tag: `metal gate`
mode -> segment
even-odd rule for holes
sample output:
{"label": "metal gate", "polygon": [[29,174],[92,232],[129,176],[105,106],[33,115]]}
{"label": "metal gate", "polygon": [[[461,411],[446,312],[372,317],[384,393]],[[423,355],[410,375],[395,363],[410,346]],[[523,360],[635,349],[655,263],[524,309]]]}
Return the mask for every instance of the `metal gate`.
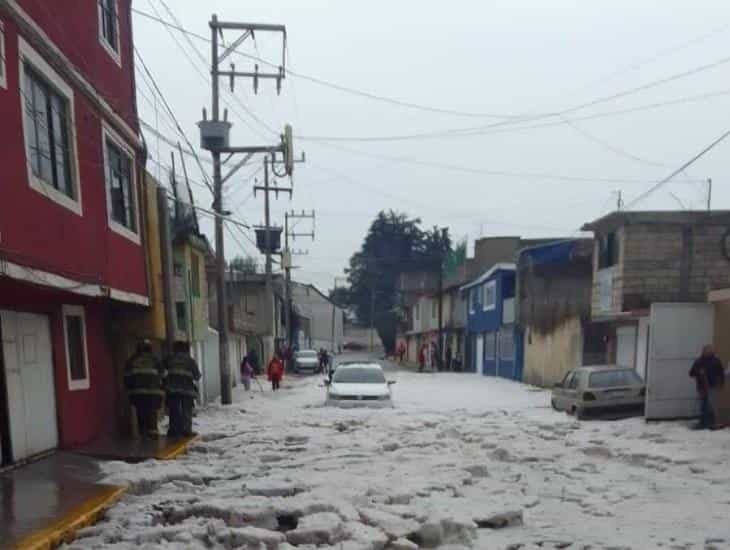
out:
{"label": "metal gate", "polygon": [[647,391],[645,415],[647,420],[654,419],[685,418],[699,415],[698,403],[695,382],[687,375],[693,362],[700,354],[703,346],[713,342],[713,331],[714,311],[712,305],[699,303],[681,303],[679,304],[655,304],[651,305],[649,355],[646,380]]}
{"label": "metal gate", "polygon": [[17,461],[54,448],[58,446],[58,436],[52,354],[49,321],[46,316],[20,312],[0,310],[0,320],[2,324],[2,348],[7,386],[7,398],[10,421],[10,431],[13,460]]}

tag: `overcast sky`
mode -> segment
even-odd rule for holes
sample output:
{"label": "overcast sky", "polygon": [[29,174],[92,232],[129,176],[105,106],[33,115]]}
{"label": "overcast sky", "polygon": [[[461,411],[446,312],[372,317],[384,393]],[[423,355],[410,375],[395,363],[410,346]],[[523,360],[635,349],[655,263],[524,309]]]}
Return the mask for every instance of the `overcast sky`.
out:
{"label": "overcast sky", "polygon": [[[285,209],[316,209],[316,241],[296,240],[294,245],[311,253],[297,258],[296,278],[329,289],[359,245],[378,210],[394,208],[423,219],[424,226],[448,226],[456,239],[468,238],[471,247],[475,237],[491,235],[572,236],[582,224],[615,209],[619,189],[627,204],[730,129],[730,32],[730,5],[727,1],[631,0],[592,2],[577,0],[528,1],[334,0],[164,0],[184,28],[209,37],[209,16],[215,12],[221,20],[286,24],[288,32],[289,67],[293,72],[350,89],[433,109],[411,108],[334,89],[290,73],[277,97],[274,82],[263,82],[256,97],[250,81],[237,80],[234,97],[226,91],[233,145],[274,144],[285,122],[294,125],[297,152],[306,151],[307,163],[296,167],[293,200],[283,196],[273,203],[274,220],[282,224]],[[134,18],[135,43],[191,141],[197,146],[201,108],[210,106],[209,66],[209,45],[192,37],[197,53],[181,35],[137,14]],[[708,176],[714,180],[713,209],[730,208],[730,138],[633,209],[706,208]],[[247,178],[263,165],[258,157],[227,184],[226,204],[238,219],[255,224],[263,221],[263,197],[251,195],[253,180]],[[147,84],[138,76],[140,117],[168,137],[178,139]],[[239,50],[275,62],[281,58],[280,42],[274,35],[260,35]],[[257,252],[241,233],[235,231],[237,242],[227,233],[227,256]],[[172,20],[160,0],[136,0],[134,8]],[[151,156],[169,165],[169,147],[147,133]],[[203,186],[193,186],[197,203],[209,208],[212,196]],[[187,161],[188,172],[198,183],[203,178],[194,162]],[[236,56],[236,70],[252,69],[252,61]],[[202,226],[213,242],[212,223]],[[308,222],[302,222],[296,230],[309,231]],[[697,69],[686,77],[670,78]]]}

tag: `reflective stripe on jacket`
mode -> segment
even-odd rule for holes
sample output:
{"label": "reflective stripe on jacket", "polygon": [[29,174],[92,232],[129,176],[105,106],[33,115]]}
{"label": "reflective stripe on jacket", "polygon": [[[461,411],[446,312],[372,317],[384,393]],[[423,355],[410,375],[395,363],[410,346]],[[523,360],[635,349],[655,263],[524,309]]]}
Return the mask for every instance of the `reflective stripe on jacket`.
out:
{"label": "reflective stripe on jacket", "polygon": [[134,355],[127,363],[124,375],[125,385],[130,396],[139,395],[155,395],[164,396],[163,383],[164,373],[162,364],[151,352],[142,352]]}
{"label": "reflective stripe on jacket", "polygon": [[168,394],[175,394],[196,397],[198,396],[198,390],[196,382],[201,376],[197,363],[188,355],[179,353],[171,356],[166,362],[167,371],[166,388]]}

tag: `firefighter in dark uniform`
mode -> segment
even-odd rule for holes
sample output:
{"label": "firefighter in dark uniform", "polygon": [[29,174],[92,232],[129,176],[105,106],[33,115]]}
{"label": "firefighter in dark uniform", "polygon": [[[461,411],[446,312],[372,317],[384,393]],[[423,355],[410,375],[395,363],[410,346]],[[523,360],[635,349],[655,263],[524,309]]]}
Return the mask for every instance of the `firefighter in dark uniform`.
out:
{"label": "firefighter in dark uniform", "polygon": [[195,434],[192,430],[192,422],[194,402],[198,395],[197,381],[202,377],[198,365],[190,355],[190,348],[187,342],[178,341],[174,344],[173,353],[166,361],[165,365],[167,370],[166,387],[167,403],[169,410],[169,424],[168,437],[190,436]]}
{"label": "firefighter in dark uniform", "polygon": [[159,434],[157,426],[158,412],[162,405],[164,394],[164,369],[162,364],[153,353],[151,344],[147,339],[139,342],[136,351],[126,364],[124,378],[130,401],[135,408],[139,432],[140,436],[156,438]]}

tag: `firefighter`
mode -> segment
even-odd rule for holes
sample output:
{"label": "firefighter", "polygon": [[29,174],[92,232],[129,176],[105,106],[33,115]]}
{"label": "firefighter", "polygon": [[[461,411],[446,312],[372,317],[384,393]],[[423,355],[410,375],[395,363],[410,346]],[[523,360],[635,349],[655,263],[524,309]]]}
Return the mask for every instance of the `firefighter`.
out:
{"label": "firefighter", "polygon": [[192,422],[194,402],[198,395],[197,381],[202,377],[198,365],[190,355],[189,343],[178,340],[173,347],[173,353],[166,361],[167,377],[166,382],[167,402],[169,410],[169,424],[168,437],[190,436],[195,435],[192,429]]}
{"label": "firefighter", "polygon": [[136,411],[137,422],[139,434],[144,437],[156,438],[159,434],[157,428],[158,414],[164,395],[163,385],[164,381],[164,369],[161,363],[153,353],[151,344],[149,340],[143,340],[138,343],[136,351],[126,364],[124,378],[130,401]]}

